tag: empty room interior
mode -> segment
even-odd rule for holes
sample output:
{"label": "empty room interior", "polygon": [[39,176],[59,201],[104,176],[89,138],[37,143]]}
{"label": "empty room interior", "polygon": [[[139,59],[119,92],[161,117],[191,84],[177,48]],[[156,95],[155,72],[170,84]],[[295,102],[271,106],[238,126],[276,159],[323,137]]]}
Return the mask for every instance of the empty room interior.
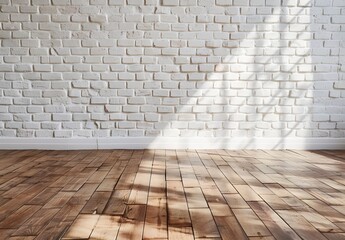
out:
{"label": "empty room interior", "polygon": [[345,0],[0,0],[0,240],[74,240],[78,239],[107,240],[297,240],[345,240]]}

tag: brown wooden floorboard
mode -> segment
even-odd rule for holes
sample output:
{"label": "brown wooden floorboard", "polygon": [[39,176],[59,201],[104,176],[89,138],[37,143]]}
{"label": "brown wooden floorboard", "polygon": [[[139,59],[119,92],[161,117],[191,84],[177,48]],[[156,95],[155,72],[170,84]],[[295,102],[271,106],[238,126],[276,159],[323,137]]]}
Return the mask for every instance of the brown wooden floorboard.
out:
{"label": "brown wooden floorboard", "polygon": [[38,240],[73,239],[175,239],[179,240],[188,239],[283,239],[322,239],[326,240],[345,239],[345,151],[294,151],[290,150],[278,151],[250,150],[193,150],[122,150],[40,151],[36,150],[12,151],[0,151],[0,239],[34,239]]}

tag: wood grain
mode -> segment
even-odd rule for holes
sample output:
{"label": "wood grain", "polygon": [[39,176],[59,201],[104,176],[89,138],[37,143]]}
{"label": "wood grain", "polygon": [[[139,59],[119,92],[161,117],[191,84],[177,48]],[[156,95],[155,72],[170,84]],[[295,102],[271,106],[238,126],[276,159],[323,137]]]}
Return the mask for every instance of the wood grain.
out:
{"label": "wood grain", "polygon": [[341,240],[345,238],[345,151],[316,151],[214,150],[162,150],[38,151],[0,151],[0,239],[27,239],[44,240],[67,239],[121,239],[198,240],[243,239],[257,240],[292,239]]}
{"label": "wood grain", "polygon": [[194,209],[190,209],[190,212],[193,226],[194,236],[197,238],[215,238],[220,237],[218,230],[211,213],[209,209],[205,208],[200,209],[196,209],[192,208]]}

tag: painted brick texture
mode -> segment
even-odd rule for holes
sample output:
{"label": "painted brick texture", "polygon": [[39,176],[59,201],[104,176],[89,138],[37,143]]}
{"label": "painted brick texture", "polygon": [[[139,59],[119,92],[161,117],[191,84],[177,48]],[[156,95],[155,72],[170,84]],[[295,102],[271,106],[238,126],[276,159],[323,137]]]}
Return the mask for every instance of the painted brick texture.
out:
{"label": "painted brick texture", "polygon": [[0,137],[68,138],[127,137],[161,136],[166,137],[323,137],[345,138],[345,0],[123,0],[0,0]]}

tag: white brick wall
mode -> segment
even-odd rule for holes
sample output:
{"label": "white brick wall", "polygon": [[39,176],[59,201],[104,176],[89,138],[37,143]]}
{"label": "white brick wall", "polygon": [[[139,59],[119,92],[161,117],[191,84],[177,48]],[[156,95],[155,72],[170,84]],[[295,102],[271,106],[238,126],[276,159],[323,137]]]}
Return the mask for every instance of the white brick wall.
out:
{"label": "white brick wall", "polygon": [[131,0],[34,0],[30,1],[10,0],[0,0],[0,137],[71,138],[122,137],[281,137],[320,137],[345,138],[345,0]]}

